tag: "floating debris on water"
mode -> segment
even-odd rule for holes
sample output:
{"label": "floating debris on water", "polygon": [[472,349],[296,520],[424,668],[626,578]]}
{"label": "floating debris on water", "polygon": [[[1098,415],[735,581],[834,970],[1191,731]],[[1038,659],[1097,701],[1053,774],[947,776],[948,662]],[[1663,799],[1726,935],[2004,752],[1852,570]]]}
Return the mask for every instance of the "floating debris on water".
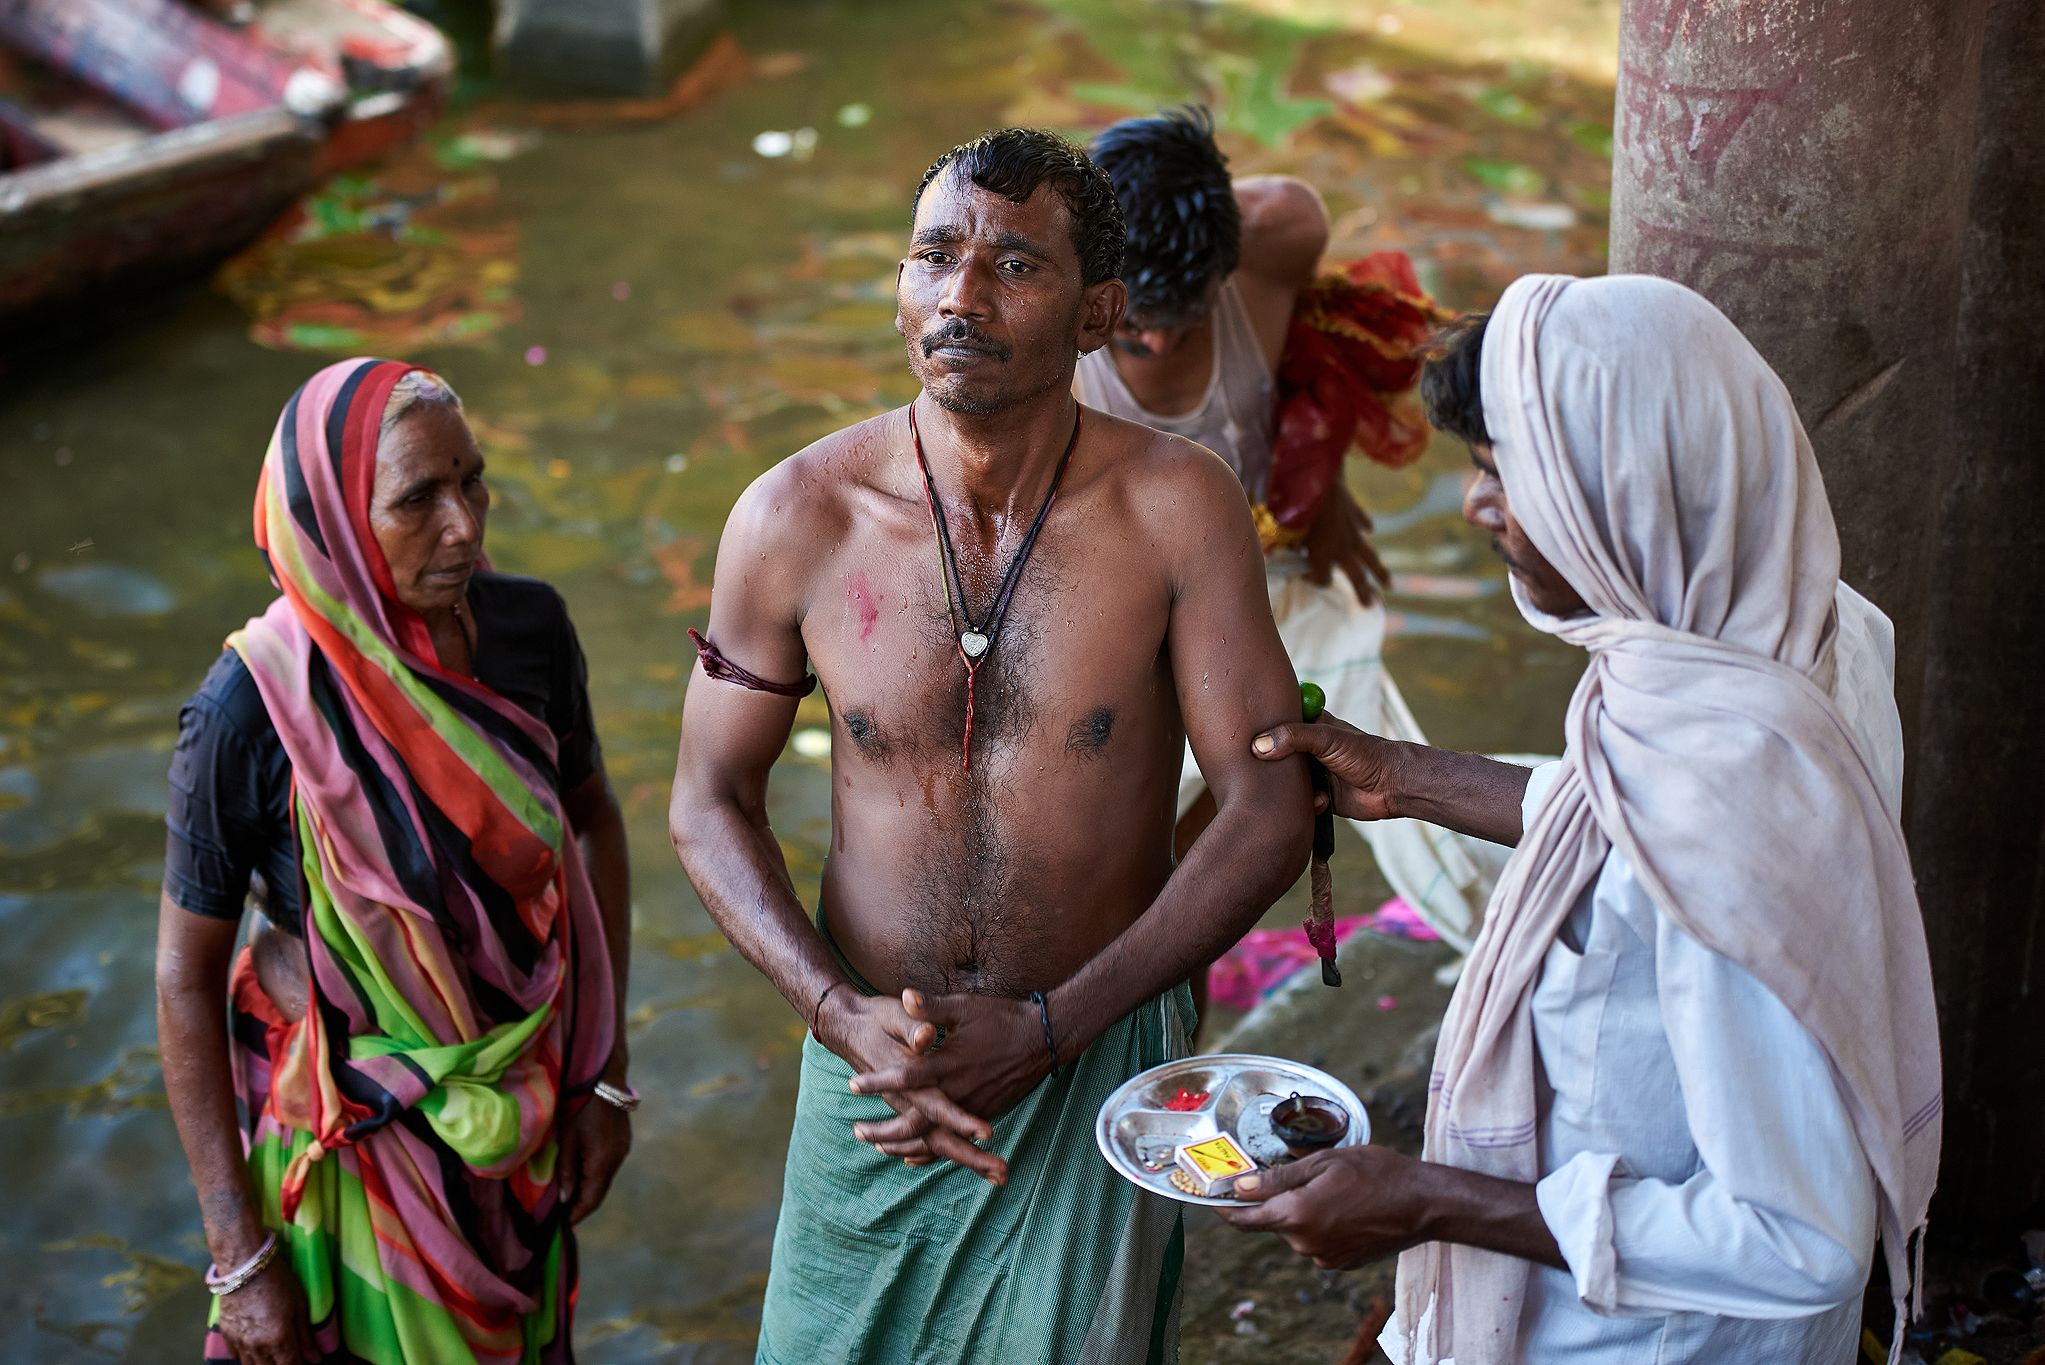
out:
{"label": "floating debris on water", "polygon": [[438,164],[451,168],[465,168],[483,162],[505,162],[531,148],[540,140],[534,132],[479,128],[469,130],[449,140],[438,148],[435,154]]}
{"label": "floating debris on water", "polygon": [[48,992],[0,1003],[0,1051],[8,1051],[31,1033],[70,1026],[83,1022],[86,1016],[87,992],[81,988]]}
{"label": "floating debris on water", "polygon": [[812,127],[804,127],[793,130],[768,130],[755,135],[751,146],[757,155],[768,159],[791,158],[795,160],[807,160],[814,152],[818,143],[818,132]]}
{"label": "floating debris on water", "polygon": [[[177,597],[156,577],[130,566],[105,563],[83,563],[45,569],[37,577],[38,588],[90,616],[105,618],[159,617],[173,610]],[[17,560],[17,572],[26,569],[25,554]]]}

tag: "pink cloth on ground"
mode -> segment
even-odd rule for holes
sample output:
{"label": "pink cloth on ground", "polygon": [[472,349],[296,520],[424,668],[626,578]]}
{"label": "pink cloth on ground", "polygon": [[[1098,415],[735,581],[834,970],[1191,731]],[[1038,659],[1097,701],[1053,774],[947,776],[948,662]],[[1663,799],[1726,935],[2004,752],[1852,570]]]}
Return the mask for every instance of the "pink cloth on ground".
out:
{"label": "pink cloth on ground", "polygon": [[[1208,978],[1210,1004],[1245,1013],[1274,992],[1296,972],[1318,962],[1316,949],[1299,928],[1253,930],[1210,968]],[[1338,944],[1360,929],[1395,938],[1429,942],[1439,937],[1404,900],[1394,897],[1371,913],[1337,919],[1332,927]]]}

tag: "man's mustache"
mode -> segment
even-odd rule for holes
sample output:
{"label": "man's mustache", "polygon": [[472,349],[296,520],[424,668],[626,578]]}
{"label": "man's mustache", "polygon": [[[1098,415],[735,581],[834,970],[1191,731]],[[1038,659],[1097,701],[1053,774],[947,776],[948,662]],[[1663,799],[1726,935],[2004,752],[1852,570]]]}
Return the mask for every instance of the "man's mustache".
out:
{"label": "man's mustache", "polygon": [[1011,348],[962,319],[954,319],[923,335],[920,341],[921,348],[927,358],[942,346],[963,346],[981,351],[1002,362],[1010,360],[1012,353]]}

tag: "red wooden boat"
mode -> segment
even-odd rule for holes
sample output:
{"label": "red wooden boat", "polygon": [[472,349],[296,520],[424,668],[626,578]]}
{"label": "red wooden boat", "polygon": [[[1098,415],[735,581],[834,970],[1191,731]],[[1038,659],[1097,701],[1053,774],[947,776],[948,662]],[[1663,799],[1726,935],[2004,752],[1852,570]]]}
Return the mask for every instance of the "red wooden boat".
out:
{"label": "red wooden boat", "polygon": [[0,333],[16,339],[80,305],[133,296],[133,290],[205,271],[255,238],[325,175],[372,159],[422,130],[437,115],[453,73],[452,48],[436,29],[380,0],[218,0],[203,6],[178,0],[0,0]]}

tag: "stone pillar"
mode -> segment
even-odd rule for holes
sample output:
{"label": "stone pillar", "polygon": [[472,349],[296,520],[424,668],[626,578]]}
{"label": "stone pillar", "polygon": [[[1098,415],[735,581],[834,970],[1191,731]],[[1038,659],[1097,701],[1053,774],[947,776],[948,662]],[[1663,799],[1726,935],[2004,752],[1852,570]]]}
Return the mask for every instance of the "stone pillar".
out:
{"label": "stone pillar", "polygon": [[1982,69],[1978,149],[1971,159],[1970,224],[1963,243],[1953,448],[1934,487],[1941,513],[1927,580],[1926,662],[1909,824],[1940,995],[1948,1095],[1940,1216],[1988,1228],[2045,1199],[2045,876],[2045,525],[2045,235],[2045,11],[2036,0],[1990,0]]}
{"label": "stone pillar", "polygon": [[684,65],[706,47],[722,14],[721,0],[498,0],[494,39],[498,72],[514,87],[530,93],[630,97],[663,94]]}
{"label": "stone pillar", "polygon": [[1841,531],[1844,577],[1891,615],[1899,635],[1899,691],[1907,734],[1913,734],[1923,641],[1925,566],[1938,499],[1927,494],[1955,434],[1950,397],[1984,0],[1625,0],[1622,10],[1611,224],[1611,270],[1676,278],[1710,297],[1739,325],[1786,381],[1813,440]]}
{"label": "stone pillar", "polygon": [[1623,0],[1610,267],[1686,281],[1720,304],[1784,377],[1810,430],[1840,526],[1844,576],[1890,613],[1898,630],[1898,691],[1908,743],[1906,822],[1931,946],[1946,1063],[1945,1157],[1934,1227],[1989,1230],[2045,1193],[2045,864],[2045,568],[2037,551],[2045,535],[2045,389],[2037,360],[2045,341],[2045,14],[2034,0]]}

